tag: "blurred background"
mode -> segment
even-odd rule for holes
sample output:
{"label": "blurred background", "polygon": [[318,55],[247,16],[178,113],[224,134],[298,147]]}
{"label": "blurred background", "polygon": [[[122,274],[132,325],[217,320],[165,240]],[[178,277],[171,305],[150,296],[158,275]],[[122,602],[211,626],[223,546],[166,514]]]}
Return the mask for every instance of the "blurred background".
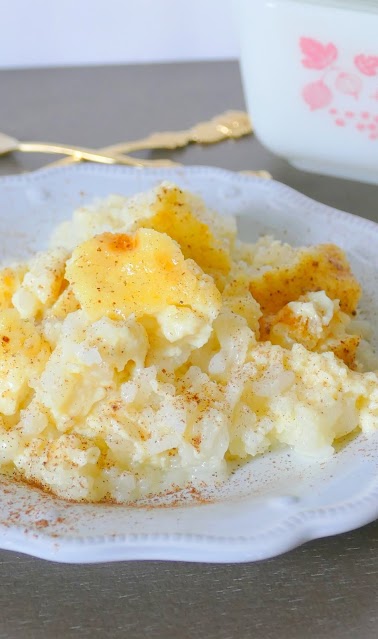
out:
{"label": "blurred background", "polygon": [[231,14],[231,0],[63,0],[59,3],[52,0],[0,0],[1,29],[0,48],[0,68],[64,66],[93,64],[132,63],[235,58],[238,50],[236,33]]}

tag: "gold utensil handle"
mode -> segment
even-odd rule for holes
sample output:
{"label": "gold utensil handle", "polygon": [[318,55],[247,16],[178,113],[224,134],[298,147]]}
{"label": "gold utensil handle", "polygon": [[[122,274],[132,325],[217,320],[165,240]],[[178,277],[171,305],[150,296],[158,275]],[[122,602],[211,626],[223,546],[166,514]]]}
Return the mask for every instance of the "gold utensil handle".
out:
{"label": "gold utensil handle", "polygon": [[[141,167],[155,165],[154,161],[143,160],[125,155],[109,152],[104,152],[92,150],[84,147],[72,147],[68,145],[51,143],[37,142],[20,142],[18,145],[18,150],[24,152],[34,152],[59,154],[67,155],[77,161],[84,160],[108,164],[122,164]],[[162,160],[165,166],[173,166],[176,164],[168,160]]]}
{"label": "gold utensil handle", "polygon": [[[207,121],[199,123],[186,130],[154,133],[142,139],[129,142],[123,142],[105,147],[100,150],[104,153],[128,153],[141,150],[164,149],[169,149],[171,150],[184,147],[192,142],[199,144],[213,144],[228,139],[235,139],[249,134],[253,132],[251,122],[247,113],[242,111],[227,111]],[[165,166],[164,160],[156,160],[144,161],[146,166]],[[48,166],[55,166],[68,164],[76,160],[74,158],[68,158],[51,164]]]}
{"label": "gold utensil handle", "polygon": [[127,153],[141,150],[164,149],[172,150],[177,148],[181,148],[193,142],[199,144],[212,144],[229,139],[236,139],[243,136],[251,134],[253,130],[248,114],[241,111],[227,111],[207,121],[201,122],[186,130],[160,132],[154,133],[142,139],[129,142],[119,143],[103,148],[110,152]]}

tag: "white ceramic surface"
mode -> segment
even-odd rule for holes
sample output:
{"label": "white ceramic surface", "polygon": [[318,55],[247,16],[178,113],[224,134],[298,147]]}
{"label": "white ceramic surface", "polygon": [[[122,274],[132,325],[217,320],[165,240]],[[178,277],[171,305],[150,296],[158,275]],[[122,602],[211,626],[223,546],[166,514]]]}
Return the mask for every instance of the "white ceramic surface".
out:
{"label": "white ceramic surface", "polygon": [[[203,503],[196,503],[190,494],[162,507],[130,507],[66,503],[30,487],[14,483],[0,476],[0,546],[51,560],[77,563],[133,559],[159,559],[213,562],[253,561],[276,555],[311,539],[343,532],[365,524],[378,516],[378,434],[368,439],[360,435],[335,455],[331,461],[322,464],[295,455],[287,448],[253,460],[235,473],[229,481]],[[76,206],[113,192],[129,195],[157,184],[161,179],[169,179],[202,195],[210,206],[225,214],[237,214],[242,238],[252,240],[264,233],[271,233],[294,244],[334,241],[347,250],[354,269],[364,286],[363,309],[375,326],[378,315],[377,258],[378,224],[340,212],[315,202],[279,183],[207,167],[147,170],[80,165],[0,179],[0,232],[1,254],[4,261],[27,256],[45,245],[47,237],[56,223],[68,217]]]}
{"label": "white ceramic surface", "polygon": [[234,0],[239,23],[242,77],[248,106],[257,136],[271,151],[286,158],[297,167],[306,170],[369,182],[378,183],[378,3],[373,0]]}

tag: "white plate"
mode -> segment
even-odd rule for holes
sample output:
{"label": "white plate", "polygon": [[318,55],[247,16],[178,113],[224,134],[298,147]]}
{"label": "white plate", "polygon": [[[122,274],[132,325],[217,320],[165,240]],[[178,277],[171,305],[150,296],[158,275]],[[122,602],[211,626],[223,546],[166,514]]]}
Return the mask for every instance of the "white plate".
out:
{"label": "white plate", "polygon": [[[154,559],[218,562],[252,561],[277,555],[311,539],[343,532],[370,522],[378,516],[378,435],[366,440],[361,434],[324,465],[296,456],[288,449],[257,458],[238,471],[212,498],[212,502],[159,508],[132,508],[108,505],[70,504],[27,486],[0,479],[0,546],[55,561],[84,563],[113,560]],[[237,214],[243,239],[253,239],[268,232],[295,244],[334,241],[346,249],[365,292],[362,304],[374,324],[378,314],[377,258],[378,224],[340,212],[315,202],[279,183],[206,167],[148,170],[81,165],[0,179],[0,238],[3,260],[24,257],[43,247],[53,227],[71,214],[73,208],[96,197],[115,192],[127,195],[149,188],[163,179],[169,179],[202,195],[208,204],[222,213]]]}

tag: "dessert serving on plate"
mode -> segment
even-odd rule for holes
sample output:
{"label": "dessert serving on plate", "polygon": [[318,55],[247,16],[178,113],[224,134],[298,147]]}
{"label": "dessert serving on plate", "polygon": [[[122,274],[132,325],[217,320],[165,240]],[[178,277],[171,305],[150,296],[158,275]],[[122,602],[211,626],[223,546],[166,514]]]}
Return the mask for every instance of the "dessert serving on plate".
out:
{"label": "dessert serving on plate", "polygon": [[342,249],[332,243],[295,247],[266,235],[251,244],[238,239],[235,220],[210,210],[199,197],[166,180],[151,189],[130,197],[112,195],[76,209],[71,219],[57,225],[48,246],[28,261],[4,266],[0,274],[0,414],[0,464],[3,471],[65,499],[77,501],[130,503],[142,498],[184,488],[219,485],[240,464],[284,445],[303,455],[323,461],[332,458],[334,442],[359,428],[367,435],[378,429],[378,384],[373,355],[366,339],[366,324],[356,318],[361,289]]}

